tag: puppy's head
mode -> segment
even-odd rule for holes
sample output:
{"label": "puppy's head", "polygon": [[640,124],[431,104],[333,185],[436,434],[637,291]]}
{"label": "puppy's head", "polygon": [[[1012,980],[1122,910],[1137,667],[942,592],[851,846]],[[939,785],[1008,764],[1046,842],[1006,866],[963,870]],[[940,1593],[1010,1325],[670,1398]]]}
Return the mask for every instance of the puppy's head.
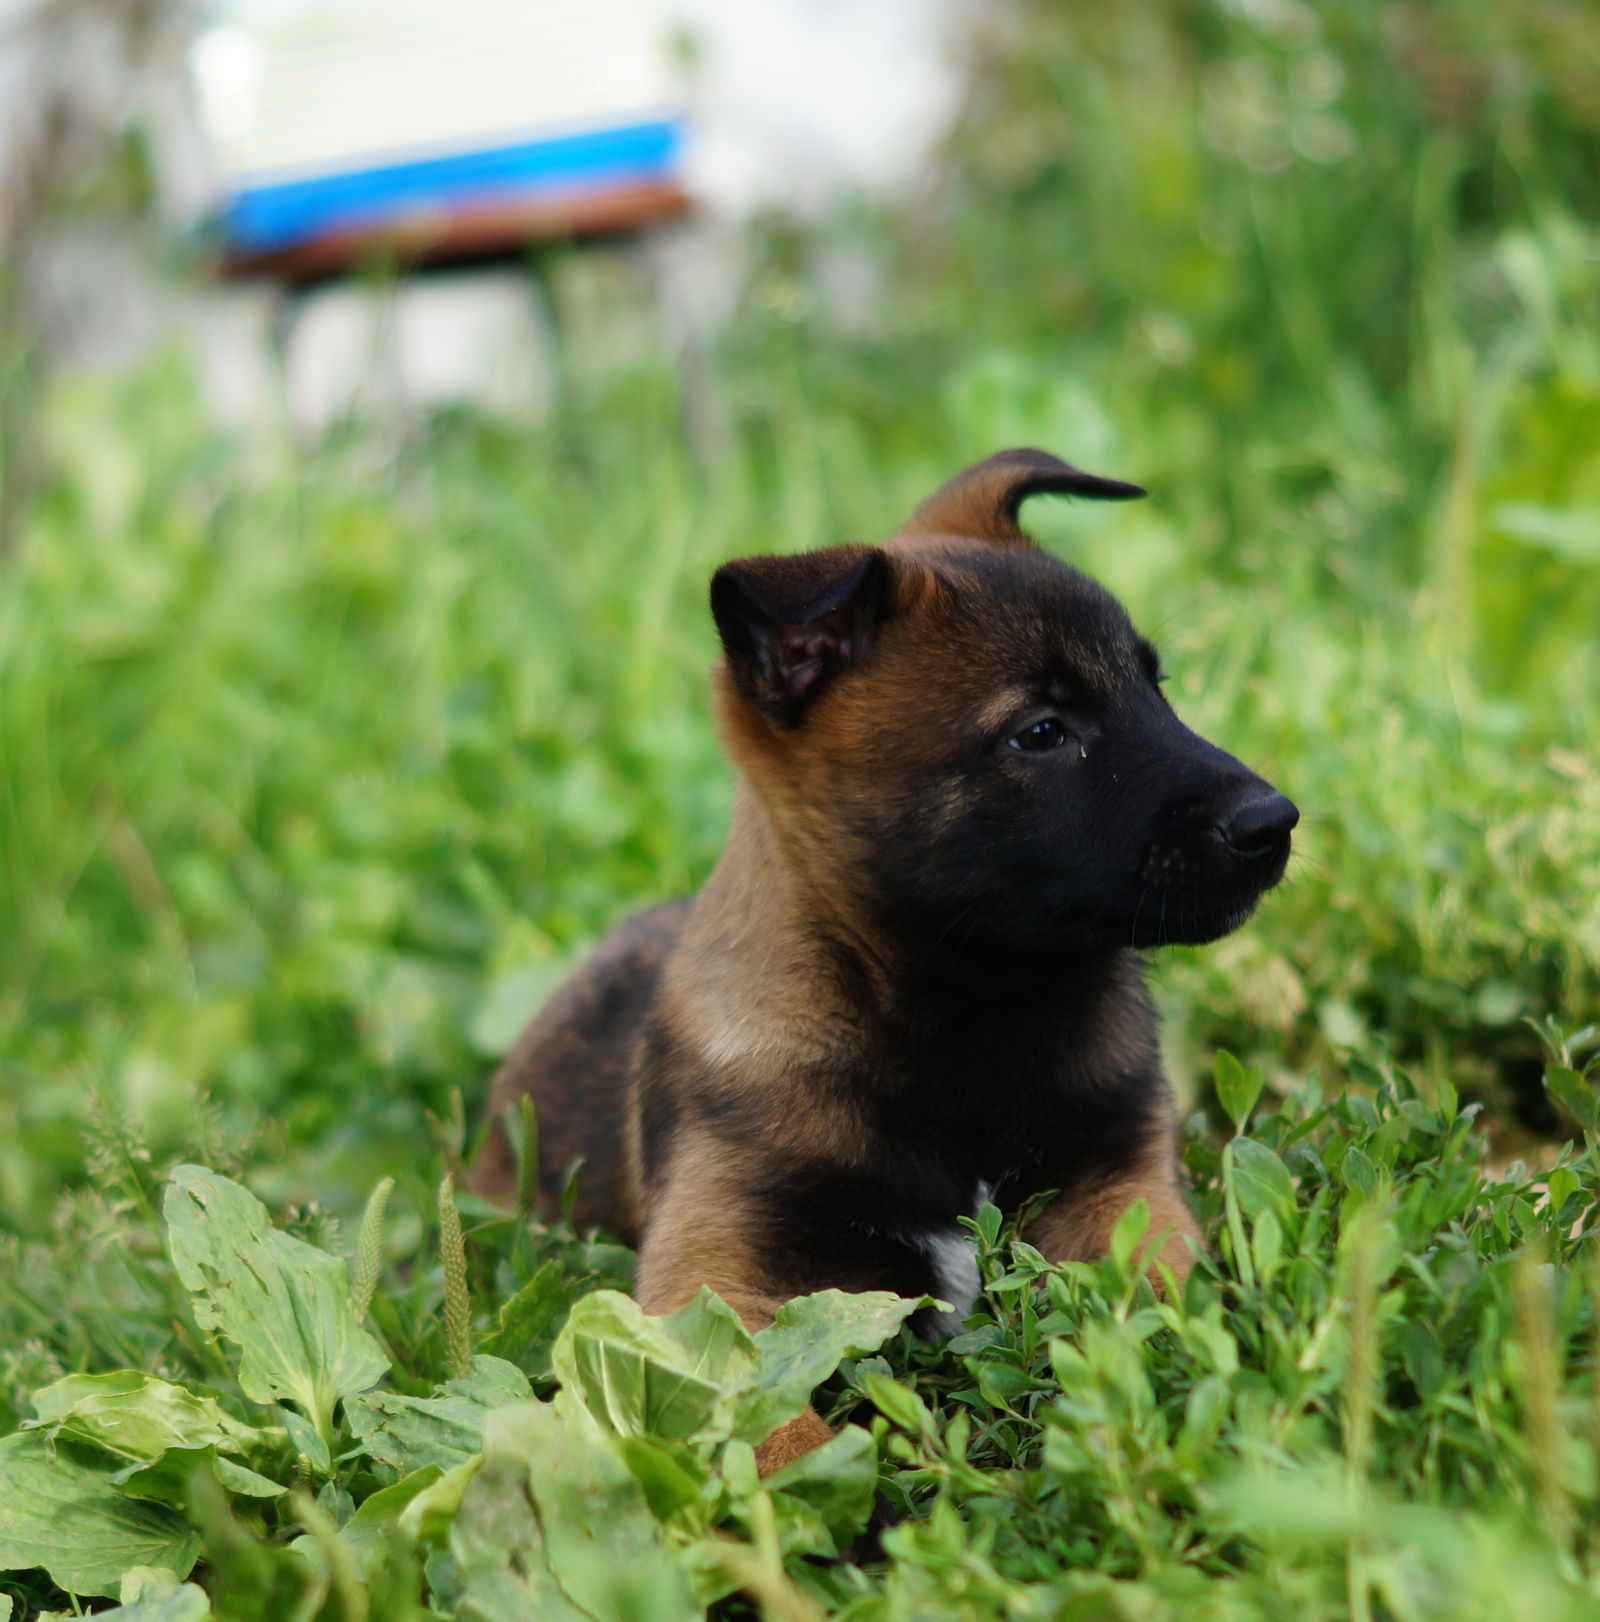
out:
{"label": "puppy's head", "polygon": [[1055,953],[1212,940],[1235,928],[1284,873],[1298,810],[1273,787],[1183,725],[1163,695],[1157,654],[1105,589],[1035,547],[1017,526],[1020,501],[1042,490],[1110,500],[1141,496],[1138,487],[1092,477],[1037,451],[1008,451],[982,462],[937,491],[887,544],[737,560],[716,571],[710,596],[725,655],[718,682],[726,736],[782,839],[817,880],[862,898],[885,922],[959,942]]}

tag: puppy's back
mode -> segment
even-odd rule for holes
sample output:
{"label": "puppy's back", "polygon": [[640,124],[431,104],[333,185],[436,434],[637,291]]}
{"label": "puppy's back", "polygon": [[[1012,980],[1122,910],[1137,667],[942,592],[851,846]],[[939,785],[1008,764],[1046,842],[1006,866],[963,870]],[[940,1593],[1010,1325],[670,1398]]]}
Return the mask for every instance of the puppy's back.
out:
{"label": "puppy's back", "polygon": [[677,942],[692,905],[691,897],[653,908],[626,921],[607,936],[593,955],[555,992],[495,1075],[489,1104],[491,1131],[472,1173],[472,1187],[485,1196],[509,1203],[515,1193],[516,1163],[503,1126],[505,1110],[526,1094],[534,1100],[539,1132],[540,1212],[554,1215],[568,1166],[582,1156],[576,1223],[580,1229],[597,1224],[636,1244],[639,1218],[625,1148],[625,1119],[640,1037],[653,1006],[663,966]]}

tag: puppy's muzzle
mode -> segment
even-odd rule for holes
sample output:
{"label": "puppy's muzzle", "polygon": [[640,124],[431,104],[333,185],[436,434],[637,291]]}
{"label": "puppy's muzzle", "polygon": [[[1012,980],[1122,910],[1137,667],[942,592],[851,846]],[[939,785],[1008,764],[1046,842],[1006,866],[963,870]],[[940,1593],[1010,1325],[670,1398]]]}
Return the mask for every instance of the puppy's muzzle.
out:
{"label": "puppy's muzzle", "polygon": [[1281,793],[1271,791],[1249,798],[1222,816],[1215,825],[1215,831],[1231,852],[1249,862],[1265,866],[1287,857],[1291,834],[1300,819],[1298,808]]}

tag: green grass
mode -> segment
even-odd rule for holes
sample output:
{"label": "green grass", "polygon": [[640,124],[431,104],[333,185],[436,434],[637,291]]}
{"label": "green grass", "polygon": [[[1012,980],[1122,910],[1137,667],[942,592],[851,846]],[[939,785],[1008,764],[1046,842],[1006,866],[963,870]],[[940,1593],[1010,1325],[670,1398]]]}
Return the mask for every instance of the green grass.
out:
{"label": "green grass", "polygon": [[[1166,1322],[1130,1350],[1116,1279],[1044,1281],[1036,1306],[1100,1372],[1029,1340],[1016,1288],[989,1297],[999,1341],[882,1354],[932,1405],[884,1449],[885,1494],[910,1516],[858,1598],[868,1616],[1231,1614],[1543,1616],[1589,1581],[1588,1286],[1566,1266],[1588,1227],[1589,1148],[1556,1235],[1534,1172],[1476,1180],[1516,1152],[1545,1167],[1586,1106],[1550,1102],[1535,1021],[1576,1032],[1600,1009],[1600,27],[1560,3],[1209,7],[1151,4],[1037,4],[989,44],[938,214],[758,235],[747,299],[688,410],[666,345],[616,339],[651,328],[648,298],[612,250],[556,255],[545,268],[562,334],[558,407],[538,426],[455,416],[342,431],[315,445],[228,441],[205,423],[181,363],[52,388],[40,407],[48,474],[0,571],[0,1370],[13,1416],[57,1373],[130,1367],[208,1383],[239,1404],[231,1357],[192,1332],[162,1259],[156,1170],[184,1157],[239,1174],[297,1232],[325,1240],[386,1174],[400,1178],[378,1320],[407,1392],[443,1376],[431,1188],[441,1169],[426,1118],[474,1120],[496,1057],[563,968],[628,910],[696,885],[718,853],[730,788],[706,712],[707,574],[722,557],[880,537],[950,471],[1005,444],[1034,443],[1154,493],[1114,512],[1033,503],[1027,518],[1048,546],[1107,580],[1161,646],[1184,717],[1285,788],[1307,812],[1291,878],[1238,937],[1151,965],[1198,1185],[1220,1258],[1210,1289],[1241,1352],[1223,1399],[1193,1331]],[[1211,1073],[1218,1045],[1259,1066],[1286,1123],[1342,1098],[1318,1126],[1257,1125],[1299,1181],[1269,1283],[1237,1266],[1217,1193],[1223,1125]],[[1342,1342],[1298,1363],[1330,1300],[1350,1302],[1354,1207],[1395,1226],[1403,1258],[1379,1282],[1369,1453],[1351,1463]],[[469,1208],[476,1334],[547,1255],[574,1286],[620,1275],[578,1235],[525,1243]],[[880,308],[863,327],[829,305],[829,264],[864,245],[880,268]],[[1559,1315],[1544,1337],[1519,1253],[1544,1245]],[[1278,1514],[1239,1473],[1298,1471]],[[1192,1401],[1220,1405],[1199,1453],[1184,1438]],[[1485,1109],[1446,1153],[1451,1096]],[[973,1477],[956,1468],[948,1426],[966,1410]],[[246,1558],[213,1514],[207,1560]],[[848,1371],[831,1386],[841,1414],[865,1399]],[[1363,1611],[1350,1570],[1386,1573]],[[1539,1456],[1539,1412],[1567,1439]]]}
{"label": "green grass", "polygon": [[[195,1561],[217,1616],[234,1619],[585,1618],[621,1622],[748,1614],[743,1594],[771,1617],[920,1622],[928,1618],[1580,1618],[1600,1603],[1600,1259],[1583,1228],[1600,1182],[1600,1105],[1577,1071],[1552,1068],[1552,1085],[1586,1120],[1584,1140],[1534,1181],[1522,1166],[1486,1176],[1487,1136],[1445,1083],[1425,1098],[1403,1070],[1371,1069],[1367,1087],[1324,1100],[1314,1081],[1263,1104],[1265,1076],[1220,1053],[1216,1093],[1243,1132],[1219,1143],[1196,1122],[1184,1153],[1215,1253],[1157,1296],[1141,1269],[1160,1243],[1142,1203],[1120,1224],[1104,1264],[1053,1267],[989,1206],[972,1223],[985,1288],[959,1335],[933,1346],[896,1327],[893,1297],[810,1297],[752,1347],[713,1296],[656,1328],[625,1299],[629,1252],[471,1201],[432,1200],[417,1156],[400,1168],[399,1217],[368,1213],[348,1277],[328,1214],[303,1208],[264,1246],[265,1210],[241,1189],[186,1166],[173,1182],[127,1123],[99,1118],[91,1188],[63,1200],[52,1244],[13,1254],[0,1305],[18,1334],[5,1367],[17,1420],[47,1422],[0,1446],[0,1560],[16,1568],[0,1585],[26,1607],[162,1583],[129,1618],[205,1615],[200,1588],[172,1589]],[[816,1387],[815,1402],[840,1432],[822,1453],[758,1485],[750,1446]],[[115,1386],[60,1378],[64,1367],[144,1369]],[[46,1488],[72,1512],[42,1523],[30,1506]]]}

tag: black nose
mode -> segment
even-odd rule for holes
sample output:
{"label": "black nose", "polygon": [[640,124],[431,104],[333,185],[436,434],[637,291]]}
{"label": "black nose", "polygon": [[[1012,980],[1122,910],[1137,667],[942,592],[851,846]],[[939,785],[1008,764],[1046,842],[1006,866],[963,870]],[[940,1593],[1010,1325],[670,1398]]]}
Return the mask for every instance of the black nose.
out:
{"label": "black nose", "polygon": [[1277,855],[1287,846],[1291,832],[1299,822],[1299,811],[1293,803],[1280,793],[1271,791],[1248,799],[1228,812],[1217,824],[1217,832],[1225,843],[1240,856],[1257,859]]}

